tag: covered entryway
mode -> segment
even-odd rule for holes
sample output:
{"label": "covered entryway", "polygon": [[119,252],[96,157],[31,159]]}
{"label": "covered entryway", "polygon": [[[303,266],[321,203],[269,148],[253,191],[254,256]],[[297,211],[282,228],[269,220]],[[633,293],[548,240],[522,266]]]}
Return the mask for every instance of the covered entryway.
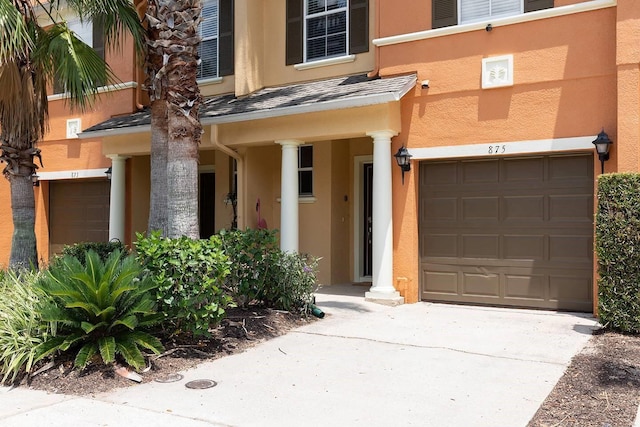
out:
{"label": "covered entryway", "polygon": [[423,161],[420,165],[420,205],[419,210],[421,298],[427,300],[586,311],[592,311],[593,241],[593,154],[436,161]]}
{"label": "covered entryway", "polygon": [[99,180],[70,180],[50,181],[49,186],[50,214],[49,218],[50,242],[50,254],[59,253],[65,245],[83,242],[105,242],[109,240],[109,201],[110,185],[107,179]]}

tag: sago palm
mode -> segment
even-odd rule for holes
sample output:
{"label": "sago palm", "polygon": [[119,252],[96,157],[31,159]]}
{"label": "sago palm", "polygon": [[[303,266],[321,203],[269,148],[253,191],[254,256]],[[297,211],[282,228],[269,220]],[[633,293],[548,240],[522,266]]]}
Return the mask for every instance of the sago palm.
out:
{"label": "sago palm", "polygon": [[82,111],[91,107],[99,87],[107,83],[116,83],[115,77],[102,58],[71,31],[60,13],[63,7],[85,21],[100,22],[104,27],[106,46],[117,46],[125,33],[132,34],[138,47],[142,46],[143,30],[131,0],[68,0],[64,2],[56,0],[47,3],[28,0],[0,0],[0,159],[7,163],[3,173],[10,183],[12,211],[14,230],[10,260],[11,267],[37,266],[36,238],[34,230],[35,220],[35,204],[31,177],[38,167],[33,160],[40,159],[40,151],[36,146],[46,132],[48,115],[47,100],[47,88],[52,86],[54,80],[62,84],[67,92],[70,108]]}
{"label": "sago palm", "polygon": [[118,354],[130,365],[137,369],[144,367],[144,359],[140,349],[145,348],[157,354],[163,349],[159,340],[143,330],[159,322],[163,318],[154,312],[155,302],[150,291],[158,286],[150,277],[139,279],[143,268],[132,255],[122,259],[118,250],[114,252],[103,263],[96,252],[88,251],[83,262],[72,256],[65,256],[56,260],[43,275],[37,286],[50,298],[42,307],[42,319],[51,322],[56,335],[38,347],[38,359],[56,351],[72,351],[76,353],[75,366],[84,368],[95,355],[99,355],[104,363],[113,363]]}

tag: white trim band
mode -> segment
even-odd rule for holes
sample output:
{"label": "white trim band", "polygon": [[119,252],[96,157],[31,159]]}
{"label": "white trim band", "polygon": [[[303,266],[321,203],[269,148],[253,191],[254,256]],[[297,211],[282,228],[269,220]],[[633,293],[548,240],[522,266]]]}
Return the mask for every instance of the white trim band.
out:
{"label": "white trim band", "polygon": [[45,172],[39,172],[37,173],[39,181],[59,180],[68,179],[98,178],[107,178],[107,175],[104,173],[107,171],[107,167],[103,168],[97,169],[67,170],[65,171]]}
{"label": "white trim band", "polygon": [[[130,81],[129,82],[99,87],[97,91],[99,93],[103,93],[135,88],[138,86],[138,82]],[[63,99],[67,99],[71,96],[66,92],[65,93],[50,95],[47,97],[48,101],[53,101]]]}
{"label": "white trim band", "polygon": [[489,18],[485,21],[468,24],[456,25],[440,28],[374,39],[373,44],[378,47],[416,41],[478,30],[485,30],[489,22],[493,28],[537,20],[596,10],[616,6],[618,0],[591,0],[584,2],[570,5],[562,6],[500,18],[493,19]]}
{"label": "white trim band", "polygon": [[355,55],[346,55],[343,56],[325,59],[296,64],[293,66],[297,70],[303,70],[334,65],[346,63],[354,62],[356,57]]}
{"label": "white trim band", "polygon": [[550,153],[557,152],[593,150],[594,148],[592,141],[596,139],[596,135],[590,136],[524,141],[487,143],[440,147],[418,148],[409,149],[410,154],[412,155],[414,160],[433,159],[462,158],[485,157],[499,157],[528,154]]}

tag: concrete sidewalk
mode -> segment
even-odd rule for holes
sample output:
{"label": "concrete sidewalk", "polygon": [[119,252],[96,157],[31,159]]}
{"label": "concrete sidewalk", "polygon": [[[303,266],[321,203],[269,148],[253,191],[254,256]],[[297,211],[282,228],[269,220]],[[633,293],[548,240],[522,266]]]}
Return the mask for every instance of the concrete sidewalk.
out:
{"label": "concrete sidewalk", "polygon": [[[211,361],[184,373],[185,379],[175,383],[147,383],[87,398],[54,395],[23,389],[0,389],[0,425],[5,426],[293,426],[307,425],[314,426],[471,426],[512,427],[525,426],[561,376],[572,357],[586,344],[596,323],[591,315],[422,303],[389,307],[364,302],[365,287],[330,287],[319,292],[316,302],[328,314],[324,319],[264,343],[243,353]],[[211,379],[218,383],[216,387],[203,390],[186,389],[185,383],[195,379]]]}

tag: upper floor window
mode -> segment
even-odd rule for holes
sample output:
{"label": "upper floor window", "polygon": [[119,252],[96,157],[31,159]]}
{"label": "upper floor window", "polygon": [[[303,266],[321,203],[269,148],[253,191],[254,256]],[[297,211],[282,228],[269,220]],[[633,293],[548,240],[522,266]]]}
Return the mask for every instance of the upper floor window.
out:
{"label": "upper floor window", "polygon": [[365,52],[369,51],[369,0],[287,0],[286,11],[286,64],[289,65],[329,58]]}
{"label": "upper floor window", "polygon": [[199,28],[199,33],[201,37],[201,43],[198,51],[201,62],[198,68],[198,79],[205,79],[219,77],[233,74],[234,65],[233,52],[233,0],[204,0],[202,10],[202,19]]}
{"label": "upper floor window", "polygon": [[433,16],[432,28],[437,28],[460,24],[486,21],[491,18],[497,18],[519,14],[554,7],[554,0],[432,0],[432,18]]}
{"label": "upper floor window", "polygon": [[[93,47],[94,51],[104,60],[105,56],[104,29],[103,25],[99,22],[83,21],[77,18],[67,20],[66,24],[69,29],[74,32],[79,39],[89,46]],[[58,80],[54,78],[53,91],[54,94],[61,94],[66,91],[64,85]]]}

